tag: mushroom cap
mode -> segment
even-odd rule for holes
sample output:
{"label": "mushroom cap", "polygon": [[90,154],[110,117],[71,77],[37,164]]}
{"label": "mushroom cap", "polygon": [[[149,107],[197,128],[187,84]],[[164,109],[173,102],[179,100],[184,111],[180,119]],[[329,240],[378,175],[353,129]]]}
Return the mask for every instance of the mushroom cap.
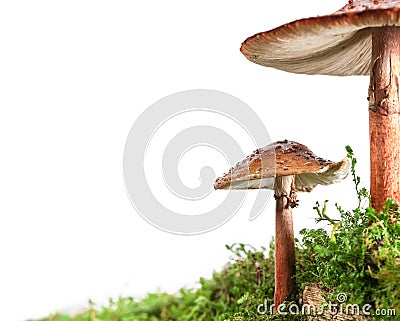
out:
{"label": "mushroom cap", "polygon": [[321,16],[298,20],[281,26],[275,29],[257,34],[249,38],[242,43],[241,50],[248,60],[263,66],[271,67],[292,73],[334,75],[346,76],[353,75],[368,75],[370,70],[372,38],[372,28],[386,26],[400,26],[400,0],[353,0],[340,10],[330,15]]}
{"label": "mushroom cap", "polygon": [[256,150],[242,161],[239,162],[221,177],[217,178],[213,188],[218,189],[274,189],[275,181],[275,177],[295,175],[294,188],[297,191],[305,191],[310,192],[317,184],[326,185],[335,183],[346,178],[350,170],[350,162],[348,158],[336,163],[316,156],[310,149],[303,145],[293,141],[284,140],[273,143]]}

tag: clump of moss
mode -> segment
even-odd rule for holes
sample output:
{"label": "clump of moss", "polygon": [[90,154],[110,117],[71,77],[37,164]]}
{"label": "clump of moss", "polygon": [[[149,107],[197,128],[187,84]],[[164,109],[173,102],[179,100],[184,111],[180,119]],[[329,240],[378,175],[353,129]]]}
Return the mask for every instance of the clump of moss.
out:
{"label": "clump of moss", "polygon": [[[346,211],[336,204],[340,217],[339,221],[330,218],[326,212],[326,202],[321,206],[316,204],[317,221],[328,221],[333,228],[329,232],[323,229],[304,229],[300,232],[301,240],[296,240],[297,263],[296,284],[297,292],[293,302],[286,302],[288,308],[291,303],[301,306],[301,294],[305,286],[311,283],[317,283],[326,290],[326,302],[334,301],[339,293],[346,293],[346,303],[371,306],[372,320],[400,320],[400,213],[398,205],[388,199],[382,211],[377,212],[369,206],[369,196],[365,188],[359,188],[360,179],[355,172],[356,160],[350,147],[347,147],[348,156],[352,162],[352,174],[358,199],[358,205],[354,210]],[[96,309],[92,304],[86,312],[73,316],[56,314],[40,321],[193,321],[209,320],[228,321],[286,320],[306,320],[307,316],[299,314],[270,314],[267,306],[273,303],[274,280],[273,240],[268,249],[264,248],[258,250],[246,244],[235,244],[226,247],[231,253],[231,259],[220,272],[215,272],[210,279],[200,278],[198,288],[194,289],[183,288],[177,294],[153,293],[139,301],[129,297],[110,300],[108,306]],[[391,312],[391,316],[381,317],[373,313],[378,310]]]}
{"label": "clump of moss", "polygon": [[317,221],[325,220],[332,224],[332,230],[331,234],[322,229],[305,229],[301,231],[302,241],[297,243],[298,253],[298,259],[296,280],[300,290],[308,283],[317,282],[328,289],[332,289],[331,300],[340,293],[345,293],[349,304],[353,303],[360,305],[370,304],[373,309],[397,310],[400,315],[400,215],[399,206],[388,199],[382,211],[376,212],[369,204],[369,196],[365,188],[359,188],[360,179],[355,173],[355,166],[357,162],[350,147],[347,147],[348,156],[352,161],[352,173],[358,198],[358,206],[353,211],[345,211],[339,205],[335,205],[340,213],[341,219],[337,221],[330,218],[326,213],[326,203],[320,207],[318,203],[315,208],[318,214]]}
{"label": "clump of moss", "polygon": [[251,246],[243,244],[234,244],[226,247],[232,254],[231,259],[220,272],[215,272],[210,279],[200,278],[198,289],[192,289],[183,288],[176,294],[169,294],[161,292],[149,294],[142,300],[137,300],[129,297],[110,300],[108,305],[99,309],[92,305],[86,312],[73,316],[57,314],[48,317],[40,321],[162,321],[223,320],[235,315],[244,313],[249,315],[257,311],[257,305],[267,298],[272,301],[273,297],[274,281],[273,241],[268,251],[264,248],[257,250]]}

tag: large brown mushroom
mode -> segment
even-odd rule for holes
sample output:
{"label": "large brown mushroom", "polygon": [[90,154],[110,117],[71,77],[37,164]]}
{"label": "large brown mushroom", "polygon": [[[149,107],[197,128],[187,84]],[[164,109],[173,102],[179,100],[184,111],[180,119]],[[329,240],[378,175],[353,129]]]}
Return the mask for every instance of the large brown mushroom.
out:
{"label": "large brown mushroom", "polygon": [[398,81],[400,70],[400,0],[350,0],[347,5],[334,14],[298,20],[269,31],[257,34],[249,38],[242,44],[241,51],[250,61],[261,65],[295,73],[333,75],[345,76],[352,75],[370,75],[369,99],[370,155],[370,172],[371,178],[370,189],[372,205],[377,211],[382,207],[387,198],[392,198],[395,202],[400,203],[400,110]]}
{"label": "large brown mushroom", "polygon": [[274,298],[275,310],[294,290],[295,257],[295,251],[292,210],[297,204],[296,192],[309,192],[318,185],[329,185],[344,179],[348,175],[350,168],[350,162],[348,158],[336,163],[318,157],[309,149],[305,146],[296,142],[286,140],[277,142],[256,150],[252,154],[232,168],[215,182],[214,189],[253,189],[264,188],[273,190],[276,202],[275,263],[275,291]]}

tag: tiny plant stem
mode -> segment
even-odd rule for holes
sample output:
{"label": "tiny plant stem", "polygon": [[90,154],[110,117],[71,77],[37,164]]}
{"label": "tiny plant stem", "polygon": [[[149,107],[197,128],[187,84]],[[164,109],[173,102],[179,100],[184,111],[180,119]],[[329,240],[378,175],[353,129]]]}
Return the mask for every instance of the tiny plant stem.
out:
{"label": "tiny plant stem", "polygon": [[276,178],[275,188],[276,208],[275,257],[275,285],[274,302],[275,306],[274,311],[278,308],[281,303],[291,295],[294,289],[294,281],[293,277],[295,273],[295,250],[293,224],[292,211],[290,204],[289,198],[291,195],[294,176],[283,176]]}
{"label": "tiny plant stem", "polygon": [[399,90],[400,56],[400,27],[387,26],[387,27],[372,28],[372,58],[370,75],[369,98],[370,152],[370,168],[371,180],[370,184],[371,202],[372,207],[378,210],[382,209],[387,198],[392,198],[396,203],[400,203],[400,113]]}

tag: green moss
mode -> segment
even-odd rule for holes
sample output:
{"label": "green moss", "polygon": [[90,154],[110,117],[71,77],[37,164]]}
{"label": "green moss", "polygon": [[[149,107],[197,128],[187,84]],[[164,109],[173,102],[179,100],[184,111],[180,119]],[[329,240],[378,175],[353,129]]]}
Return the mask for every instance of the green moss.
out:
{"label": "green moss", "polygon": [[[318,283],[329,290],[330,295],[326,299],[333,302],[339,293],[346,293],[346,303],[362,305],[369,304],[372,308],[371,312],[381,309],[396,309],[397,316],[380,317],[374,315],[373,320],[400,320],[400,214],[399,207],[388,199],[382,212],[377,213],[369,206],[369,196],[365,188],[359,188],[360,179],[355,172],[356,160],[350,147],[347,147],[348,156],[352,162],[352,174],[358,199],[358,205],[354,210],[346,211],[336,204],[341,220],[332,220],[327,213],[326,202],[321,206],[317,203],[314,209],[317,216],[315,221],[326,221],[333,227],[329,232],[323,229],[305,229],[301,231],[301,240],[296,240],[297,261],[296,290],[293,303],[299,305],[300,295],[307,284]],[[264,307],[273,303],[274,281],[274,263],[273,259],[274,245],[272,240],[268,249],[263,248],[259,250],[244,244],[235,244],[226,247],[232,258],[220,272],[215,272],[210,279],[200,278],[198,288],[194,289],[182,288],[177,294],[153,293],[141,300],[130,298],[120,298],[116,301],[110,300],[107,306],[97,309],[91,304],[87,311],[76,316],[53,315],[40,321],[199,321],[203,320],[236,321],[271,320],[306,320],[304,315],[270,315],[268,309],[262,314]]]}
{"label": "green moss", "polygon": [[[305,229],[301,231],[302,241],[297,243],[298,257],[296,280],[300,290],[307,284],[317,281],[326,288],[333,289],[331,300],[339,293],[345,293],[348,297],[348,302],[361,305],[370,304],[376,309],[396,309],[400,313],[400,214],[398,205],[388,199],[385,204],[384,209],[378,213],[369,206],[369,196],[364,188],[359,189],[360,179],[355,173],[356,160],[353,156],[352,151],[348,146],[348,156],[352,161],[352,172],[358,197],[358,207],[351,211],[344,211],[340,206],[336,205],[342,219],[338,222],[334,222],[326,215],[326,205],[321,207],[317,204],[316,208],[318,215],[317,221],[326,220],[335,226],[335,232],[330,235],[324,230]],[[360,204],[368,204],[364,208]]]}

